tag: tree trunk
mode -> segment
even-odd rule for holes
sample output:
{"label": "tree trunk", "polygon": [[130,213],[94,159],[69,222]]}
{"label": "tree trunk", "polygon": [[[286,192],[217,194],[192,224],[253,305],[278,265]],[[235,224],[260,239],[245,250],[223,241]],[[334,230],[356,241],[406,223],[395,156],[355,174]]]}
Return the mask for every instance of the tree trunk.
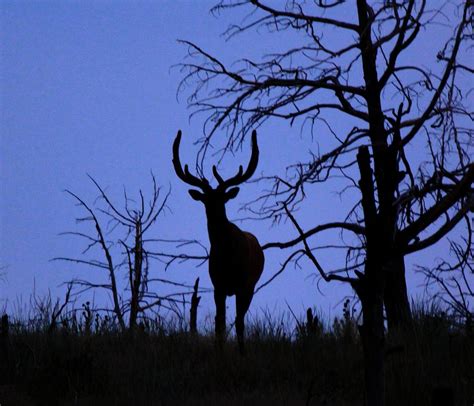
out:
{"label": "tree trunk", "polygon": [[190,331],[193,335],[197,333],[197,311],[199,303],[201,298],[198,294],[199,282],[199,278],[197,278],[194,285],[193,294],[191,299],[190,318]]}
{"label": "tree trunk", "polygon": [[9,330],[9,318],[7,314],[5,314],[1,317],[0,332],[0,380],[5,383],[9,383],[13,376],[12,363],[10,351]]}
{"label": "tree trunk", "polygon": [[406,286],[404,257],[401,255],[396,255],[386,266],[386,278],[384,302],[388,324],[388,328],[390,331],[399,329],[406,330],[410,327],[412,318],[409,299]]}
{"label": "tree trunk", "polygon": [[361,146],[357,155],[357,159],[360,175],[359,185],[362,196],[361,204],[363,209],[366,228],[366,235],[367,247],[364,273],[356,272],[359,277],[358,281],[351,283],[361,301],[363,314],[363,324],[360,329],[363,348],[366,397],[366,405],[371,406],[383,406],[385,401],[384,345],[384,321],[383,314],[384,292],[386,270],[384,265],[388,244],[384,224],[380,222],[375,203],[373,179],[369,150],[366,146]]}
{"label": "tree trunk", "polygon": [[130,287],[131,291],[130,312],[129,329],[134,330],[137,324],[138,312],[139,314],[140,297],[139,297],[142,286],[143,249],[142,232],[142,228],[141,217],[135,221],[135,246],[133,250],[134,258],[133,268],[130,263]]}
{"label": "tree trunk", "polygon": [[362,341],[364,360],[364,367],[366,402],[366,406],[383,406],[385,403],[385,379],[384,356],[384,332],[383,309],[383,296],[374,292],[372,288],[368,288],[361,298],[363,313],[363,325],[359,327]]}

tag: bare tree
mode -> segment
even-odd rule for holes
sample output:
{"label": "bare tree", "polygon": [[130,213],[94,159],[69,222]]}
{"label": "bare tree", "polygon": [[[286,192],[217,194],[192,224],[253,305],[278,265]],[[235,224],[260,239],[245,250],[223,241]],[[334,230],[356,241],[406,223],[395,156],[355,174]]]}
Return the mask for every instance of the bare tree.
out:
{"label": "bare tree", "polygon": [[423,266],[418,268],[427,278],[427,287],[434,287],[435,291],[433,298],[435,301],[440,300],[446,304],[454,318],[458,320],[464,324],[466,328],[472,329],[474,320],[474,248],[472,243],[473,231],[469,222],[466,222],[468,230],[467,234],[467,238],[463,238],[461,242],[450,241],[450,247],[454,258],[454,262],[441,259],[437,265],[433,268]]}
{"label": "bare tree", "polygon": [[[167,279],[150,277],[150,260],[159,258],[167,267],[175,260],[199,259],[202,263],[208,256],[194,256],[152,251],[149,244],[166,241],[147,237],[153,225],[166,208],[170,190],[162,198],[162,189],[158,186],[152,173],[152,198],[147,202],[141,189],[138,202],[133,202],[124,190],[124,208],[118,208],[105,191],[93,178],[89,176],[99,192],[98,207],[96,208],[88,204],[76,194],[68,190],[66,192],[75,199],[80,207],[87,212],[85,217],[78,218],[76,222],[92,224],[95,230],[94,234],[74,231],[62,233],[62,235],[72,235],[86,241],[87,245],[81,256],[89,254],[95,257],[101,253],[103,260],[85,258],[59,257],[53,259],[71,262],[105,270],[108,274],[108,283],[96,283],[86,279],[74,279],[69,283],[78,288],[76,295],[92,289],[104,289],[110,292],[113,305],[113,312],[121,328],[126,329],[126,318],[128,314],[128,329],[133,330],[136,326],[140,314],[157,307],[173,310],[177,302],[181,303],[185,294],[192,294],[193,286],[171,281]],[[153,282],[167,283],[178,287],[184,291],[162,296],[155,293],[148,285]],[[127,281],[123,291],[119,280],[124,271]],[[98,247],[100,251],[92,251]],[[180,244],[188,243],[181,240]]]}
{"label": "bare tree", "polygon": [[[243,23],[230,26],[225,33],[228,40],[254,29],[265,30],[276,36],[295,32],[306,39],[256,61],[246,57],[230,66],[192,42],[184,41],[191,60],[180,65],[184,76],[179,90],[192,89],[188,101],[194,114],[205,114],[204,138],[198,163],[202,164],[211,141],[219,128],[227,131],[227,151],[240,145],[252,129],[271,119],[283,119],[292,124],[300,120],[303,132],[308,126],[315,139],[326,138],[327,151],[313,152],[307,161],[289,167],[286,174],[262,177],[273,186],[254,202],[262,205],[256,210],[261,217],[270,219],[289,218],[299,233],[290,241],[267,244],[264,248],[288,248],[303,243],[302,251],[326,281],[334,280],[350,283],[361,300],[363,312],[361,331],[365,358],[368,405],[382,405],[384,401],[384,308],[390,328],[409,326],[411,318],[405,275],[405,257],[433,245],[450,232],[474,207],[474,165],[470,160],[473,145],[472,114],[468,109],[470,93],[466,87],[466,77],[474,72],[465,61],[472,33],[469,23],[472,18],[472,1],[447,2],[441,9],[429,9],[431,2],[417,0],[370,2],[363,0],[348,2],[340,0],[307,2],[291,0],[283,8],[270,1],[251,0],[221,1],[214,9],[214,13],[242,8],[249,12]],[[342,176],[347,184],[334,183],[339,190],[355,189],[359,197],[343,219],[325,224],[300,226],[292,213],[298,206],[307,203],[306,191],[310,186],[329,182]],[[308,241],[311,237],[329,230],[340,232],[342,241],[350,241],[345,245],[347,262],[345,270],[326,270],[318,261]],[[440,26],[452,25],[452,32],[434,54],[437,63],[427,67],[407,52]],[[424,143],[428,152],[421,158],[411,152]],[[336,121],[349,123],[346,133],[336,130]],[[279,44],[287,43],[284,36]]]}

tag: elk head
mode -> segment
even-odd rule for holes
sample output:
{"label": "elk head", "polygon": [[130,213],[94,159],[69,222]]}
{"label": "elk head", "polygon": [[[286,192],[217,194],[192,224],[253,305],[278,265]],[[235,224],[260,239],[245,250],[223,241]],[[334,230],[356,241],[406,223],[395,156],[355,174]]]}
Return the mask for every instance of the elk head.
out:
{"label": "elk head", "polygon": [[236,175],[226,180],[220,176],[215,165],[211,168],[218,183],[216,188],[211,187],[208,180],[203,177],[201,178],[193,175],[189,172],[188,165],[182,167],[179,156],[179,147],[182,134],[179,130],[173,144],[173,163],[177,176],[184,182],[192,186],[199,188],[201,190],[190,189],[189,193],[194,200],[201,201],[205,205],[207,213],[214,216],[222,214],[225,216],[225,203],[231,199],[235,198],[239,191],[238,185],[246,181],[252,176],[256,169],[258,162],[259,152],[256,137],[255,129],[252,133],[252,151],[250,160],[246,170],[244,171],[241,164]]}

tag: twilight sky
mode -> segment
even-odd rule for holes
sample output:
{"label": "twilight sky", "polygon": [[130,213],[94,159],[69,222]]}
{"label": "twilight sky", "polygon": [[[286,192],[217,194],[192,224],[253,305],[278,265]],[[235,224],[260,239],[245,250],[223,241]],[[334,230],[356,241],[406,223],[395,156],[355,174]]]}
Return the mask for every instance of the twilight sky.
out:
{"label": "twilight sky", "polygon": [[[236,13],[225,13],[217,18],[207,12],[214,1],[182,1],[43,1],[1,1],[0,82],[1,188],[0,266],[5,274],[0,283],[0,307],[14,308],[19,298],[26,303],[34,287],[39,295],[50,290],[55,297],[65,290],[59,284],[73,277],[106,281],[106,274],[83,266],[49,261],[58,256],[80,257],[85,242],[58,234],[64,231],[94,231],[75,222],[83,213],[63,191],[68,188],[93,205],[97,192],[87,175],[93,176],[121,206],[123,186],[135,197],[140,189],[149,194],[151,169],[164,189],[171,187],[170,209],[158,220],[150,236],[154,238],[196,238],[208,245],[204,207],[189,198],[187,187],[178,180],[171,166],[171,144],[178,129],[183,129],[182,160],[191,163],[198,148],[192,143],[202,134],[202,116],[189,121],[185,95],[177,99],[176,92],[182,73],[171,65],[182,62],[187,49],[177,44],[176,39],[189,39],[228,62],[250,55],[256,56],[282,45],[269,35],[256,33],[235,39],[228,43],[220,36],[229,23],[241,21]],[[308,306],[314,306],[331,315],[340,314],[341,300],[351,291],[340,284],[315,284],[313,269],[306,262],[300,270],[291,268],[256,296],[250,311],[255,315],[262,309],[286,310],[286,301],[298,315]],[[301,134],[299,126],[289,127],[286,123],[272,122],[259,129],[261,156],[257,173],[270,175],[282,171],[286,165],[308,157],[308,152],[317,145]],[[312,202],[296,214],[305,228],[340,218],[348,204],[345,197],[320,187],[310,195]],[[152,276],[190,283],[199,275],[204,286],[210,287],[206,265],[198,268],[191,262],[173,265],[165,274],[161,264],[155,261],[151,270]],[[261,243],[293,238],[296,232],[288,225],[273,226],[266,222],[247,221],[238,224],[257,235]],[[419,255],[408,258],[410,294],[421,297],[421,278],[412,273],[414,263],[430,264],[439,252],[445,251],[446,241]],[[263,185],[243,184],[239,196],[226,207],[230,218],[246,217],[238,208],[256,196]],[[439,29],[411,55],[427,63],[426,55],[436,56],[435,50],[445,38],[446,30]],[[247,144],[241,153],[226,157],[221,167],[224,175],[231,176],[240,164],[248,162],[249,148]],[[284,253],[267,250],[263,282],[274,273],[285,258]],[[328,266],[343,263],[330,254],[320,254],[319,261]],[[204,296],[201,316],[214,311],[210,294]],[[107,300],[97,292],[94,299],[99,302]],[[323,246],[327,241],[318,239],[314,244]],[[165,289],[157,283],[153,289]],[[232,314],[234,303],[228,300]]]}

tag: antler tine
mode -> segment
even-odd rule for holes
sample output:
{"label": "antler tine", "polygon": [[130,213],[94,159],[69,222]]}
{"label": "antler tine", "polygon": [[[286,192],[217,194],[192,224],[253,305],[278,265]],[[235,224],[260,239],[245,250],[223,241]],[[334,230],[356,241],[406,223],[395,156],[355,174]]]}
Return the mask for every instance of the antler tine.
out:
{"label": "antler tine", "polygon": [[220,175],[217,170],[216,165],[213,165],[212,169],[214,176],[218,182],[220,184],[224,183],[224,181],[222,177]]}
{"label": "antler tine", "polygon": [[239,166],[239,171],[234,177],[230,178],[222,183],[219,182],[219,187],[226,188],[240,184],[248,180],[254,173],[257,167],[258,163],[259,155],[259,151],[257,143],[257,135],[256,130],[253,130],[251,139],[252,149],[251,157],[249,163],[244,173],[242,165]]}
{"label": "antler tine", "polygon": [[184,165],[184,171],[183,171],[179,156],[179,148],[182,134],[181,130],[179,130],[173,144],[173,158],[172,160],[175,171],[178,177],[184,182],[188,184],[199,188],[205,191],[209,186],[208,180],[199,178],[193,175],[189,172],[188,165]]}

